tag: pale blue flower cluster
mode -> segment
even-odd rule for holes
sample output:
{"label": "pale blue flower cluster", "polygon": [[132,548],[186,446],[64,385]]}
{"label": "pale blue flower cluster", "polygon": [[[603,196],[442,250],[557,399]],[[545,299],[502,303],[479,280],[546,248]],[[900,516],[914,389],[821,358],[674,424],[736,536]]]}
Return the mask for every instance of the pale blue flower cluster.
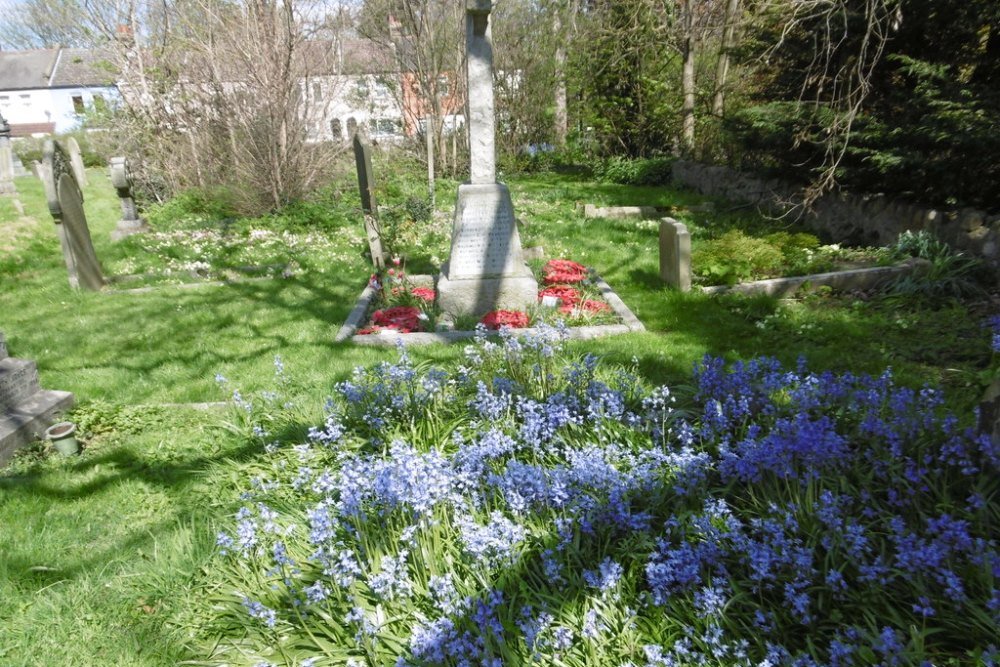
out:
{"label": "pale blue flower cluster", "polygon": [[[261,633],[327,618],[343,624],[348,649],[360,656],[375,652],[398,665],[500,665],[518,661],[583,663],[598,647],[637,667],[704,665],[842,666],[911,664],[948,658],[989,661],[1000,626],[1000,555],[994,506],[1000,495],[1000,447],[960,425],[935,390],[897,387],[889,373],[876,377],[788,370],[771,358],[732,364],[708,357],[696,368],[692,393],[679,397],[662,387],[646,390],[637,378],[620,368],[607,373],[593,356],[563,362],[563,331],[544,329],[528,337],[479,335],[459,371],[415,367],[403,349],[398,363],[376,365],[339,384],[323,423],[310,429],[307,442],[280,451],[273,479],[261,480],[216,543],[232,568],[258,571],[268,586],[235,599]],[[644,632],[665,622],[673,629],[654,639]],[[962,635],[947,634],[966,619]],[[910,628],[926,629],[917,643]]]}

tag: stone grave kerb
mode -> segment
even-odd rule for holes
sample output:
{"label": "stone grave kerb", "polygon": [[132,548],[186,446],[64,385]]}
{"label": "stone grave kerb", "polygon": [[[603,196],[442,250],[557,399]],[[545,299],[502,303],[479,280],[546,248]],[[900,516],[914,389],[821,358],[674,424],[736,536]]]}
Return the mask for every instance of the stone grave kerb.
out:
{"label": "stone grave kerb", "polygon": [[105,282],[93,245],[83,206],[83,196],[66,152],[58,142],[50,139],[46,141],[43,154],[42,173],[48,207],[56,226],[68,272],[71,287],[99,290],[104,286]]}
{"label": "stone grave kerb", "polygon": [[450,255],[437,280],[437,306],[448,316],[479,316],[496,309],[523,310],[537,301],[537,283],[524,261],[509,188],[496,181],[495,150],[495,119],[492,65],[493,58],[490,18],[493,3],[489,0],[466,0],[467,78],[467,111],[470,153],[470,181],[459,187],[453,224]]}

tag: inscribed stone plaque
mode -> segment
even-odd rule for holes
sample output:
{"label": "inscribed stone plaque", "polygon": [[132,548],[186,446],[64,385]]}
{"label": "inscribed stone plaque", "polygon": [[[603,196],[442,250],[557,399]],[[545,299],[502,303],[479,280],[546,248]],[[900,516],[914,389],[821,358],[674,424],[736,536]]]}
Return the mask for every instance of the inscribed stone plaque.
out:
{"label": "inscribed stone plaque", "polygon": [[83,197],[66,153],[58,142],[49,139],[45,144],[42,173],[48,206],[57,227],[69,276],[71,287],[98,290],[104,286],[103,274],[95,253],[83,206]]}
{"label": "inscribed stone plaque", "polygon": [[509,197],[505,197],[497,187],[479,193],[473,198],[467,198],[459,203],[453,235],[449,268],[449,277],[471,276],[493,276],[512,273],[522,262],[519,244],[515,244],[516,227],[512,208]]}

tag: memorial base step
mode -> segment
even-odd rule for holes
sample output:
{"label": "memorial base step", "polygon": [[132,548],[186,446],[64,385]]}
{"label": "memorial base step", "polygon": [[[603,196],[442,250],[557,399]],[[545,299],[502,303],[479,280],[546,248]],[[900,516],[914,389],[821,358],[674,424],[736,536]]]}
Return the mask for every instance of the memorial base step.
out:
{"label": "memorial base step", "polygon": [[74,396],[71,392],[48,390],[40,390],[14,407],[0,413],[0,465],[4,465],[18,448],[42,437],[46,429],[56,421],[56,415],[70,409],[74,403]]}

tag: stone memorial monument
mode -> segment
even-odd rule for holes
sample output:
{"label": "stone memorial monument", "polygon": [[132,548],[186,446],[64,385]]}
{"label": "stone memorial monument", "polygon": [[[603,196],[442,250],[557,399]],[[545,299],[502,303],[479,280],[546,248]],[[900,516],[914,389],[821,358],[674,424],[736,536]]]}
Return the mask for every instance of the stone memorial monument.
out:
{"label": "stone memorial monument", "polygon": [[114,242],[130,235],[147,231],[148,227],[147,223],[139,217],[135,201],[132,194],[133,181],[131,175],[127,158],[123,157],[112,157],[110,163],[110,172],[112,184],[116,189],[120,201],[122,216],[111,236]]}
{"label": "stone memorial monument", "polygon": [[4,335],[0,331],[0,465],[5,464],[15,450],[40,436],[52,422],[55,414],[73,406],[74,398],[71,393],[60,391],[47,391],[40,388],[36,365],[34,361],[12,358],[8,356]]}
{"label": "stone memorial monument", "polygon": [[381,242],[381,235],[376,202],[373,189],[373,176],[369,146],[363,142],[359,132],[354,134],[353,141],[353,147],[355,156],[360,195],[364,218],[365,230],[373,263],[376,269],[381,269],[385,267],[385,257]]}
{"label": "stone memorial monument", "polygon": [[83,163],[81,151],[78,143],[74,137],[69,137],[66,141],[66,147],[74,174],[80,187],[84,187],[88,184],[85,167]]}
{"label": "stone memorial monument", "polygon": [[70,164],[69,157],[59,143],[49,139],[45,144],[43,156],[42,176],[49,209],[56,225],[68,271],[70,286],[100,291],[104,284],[103,273],[95,253],[83,206],[83,197]]}
{"label": "stone memorial monument", "polygon": [[496,181],[495,158],[495,128],[490,17],[492,0],[466,0],[467,72],[468,85],[467,108],[471,168],[470,182],[459,186],[449,259],[443,266],[437,284],[438,304],[442,311],[452,316],[461,315],[479,316],[496,309],[522,309],[537,301],[537,284],[524,260],[508,187]]}
{"label": "stone memorial monument", "polygon": [[13,181],[14,173],[14,163],[10,137],[11,131],[9,125],[0,113],[0,195],[9,195],[16,194],[16,189]]}

